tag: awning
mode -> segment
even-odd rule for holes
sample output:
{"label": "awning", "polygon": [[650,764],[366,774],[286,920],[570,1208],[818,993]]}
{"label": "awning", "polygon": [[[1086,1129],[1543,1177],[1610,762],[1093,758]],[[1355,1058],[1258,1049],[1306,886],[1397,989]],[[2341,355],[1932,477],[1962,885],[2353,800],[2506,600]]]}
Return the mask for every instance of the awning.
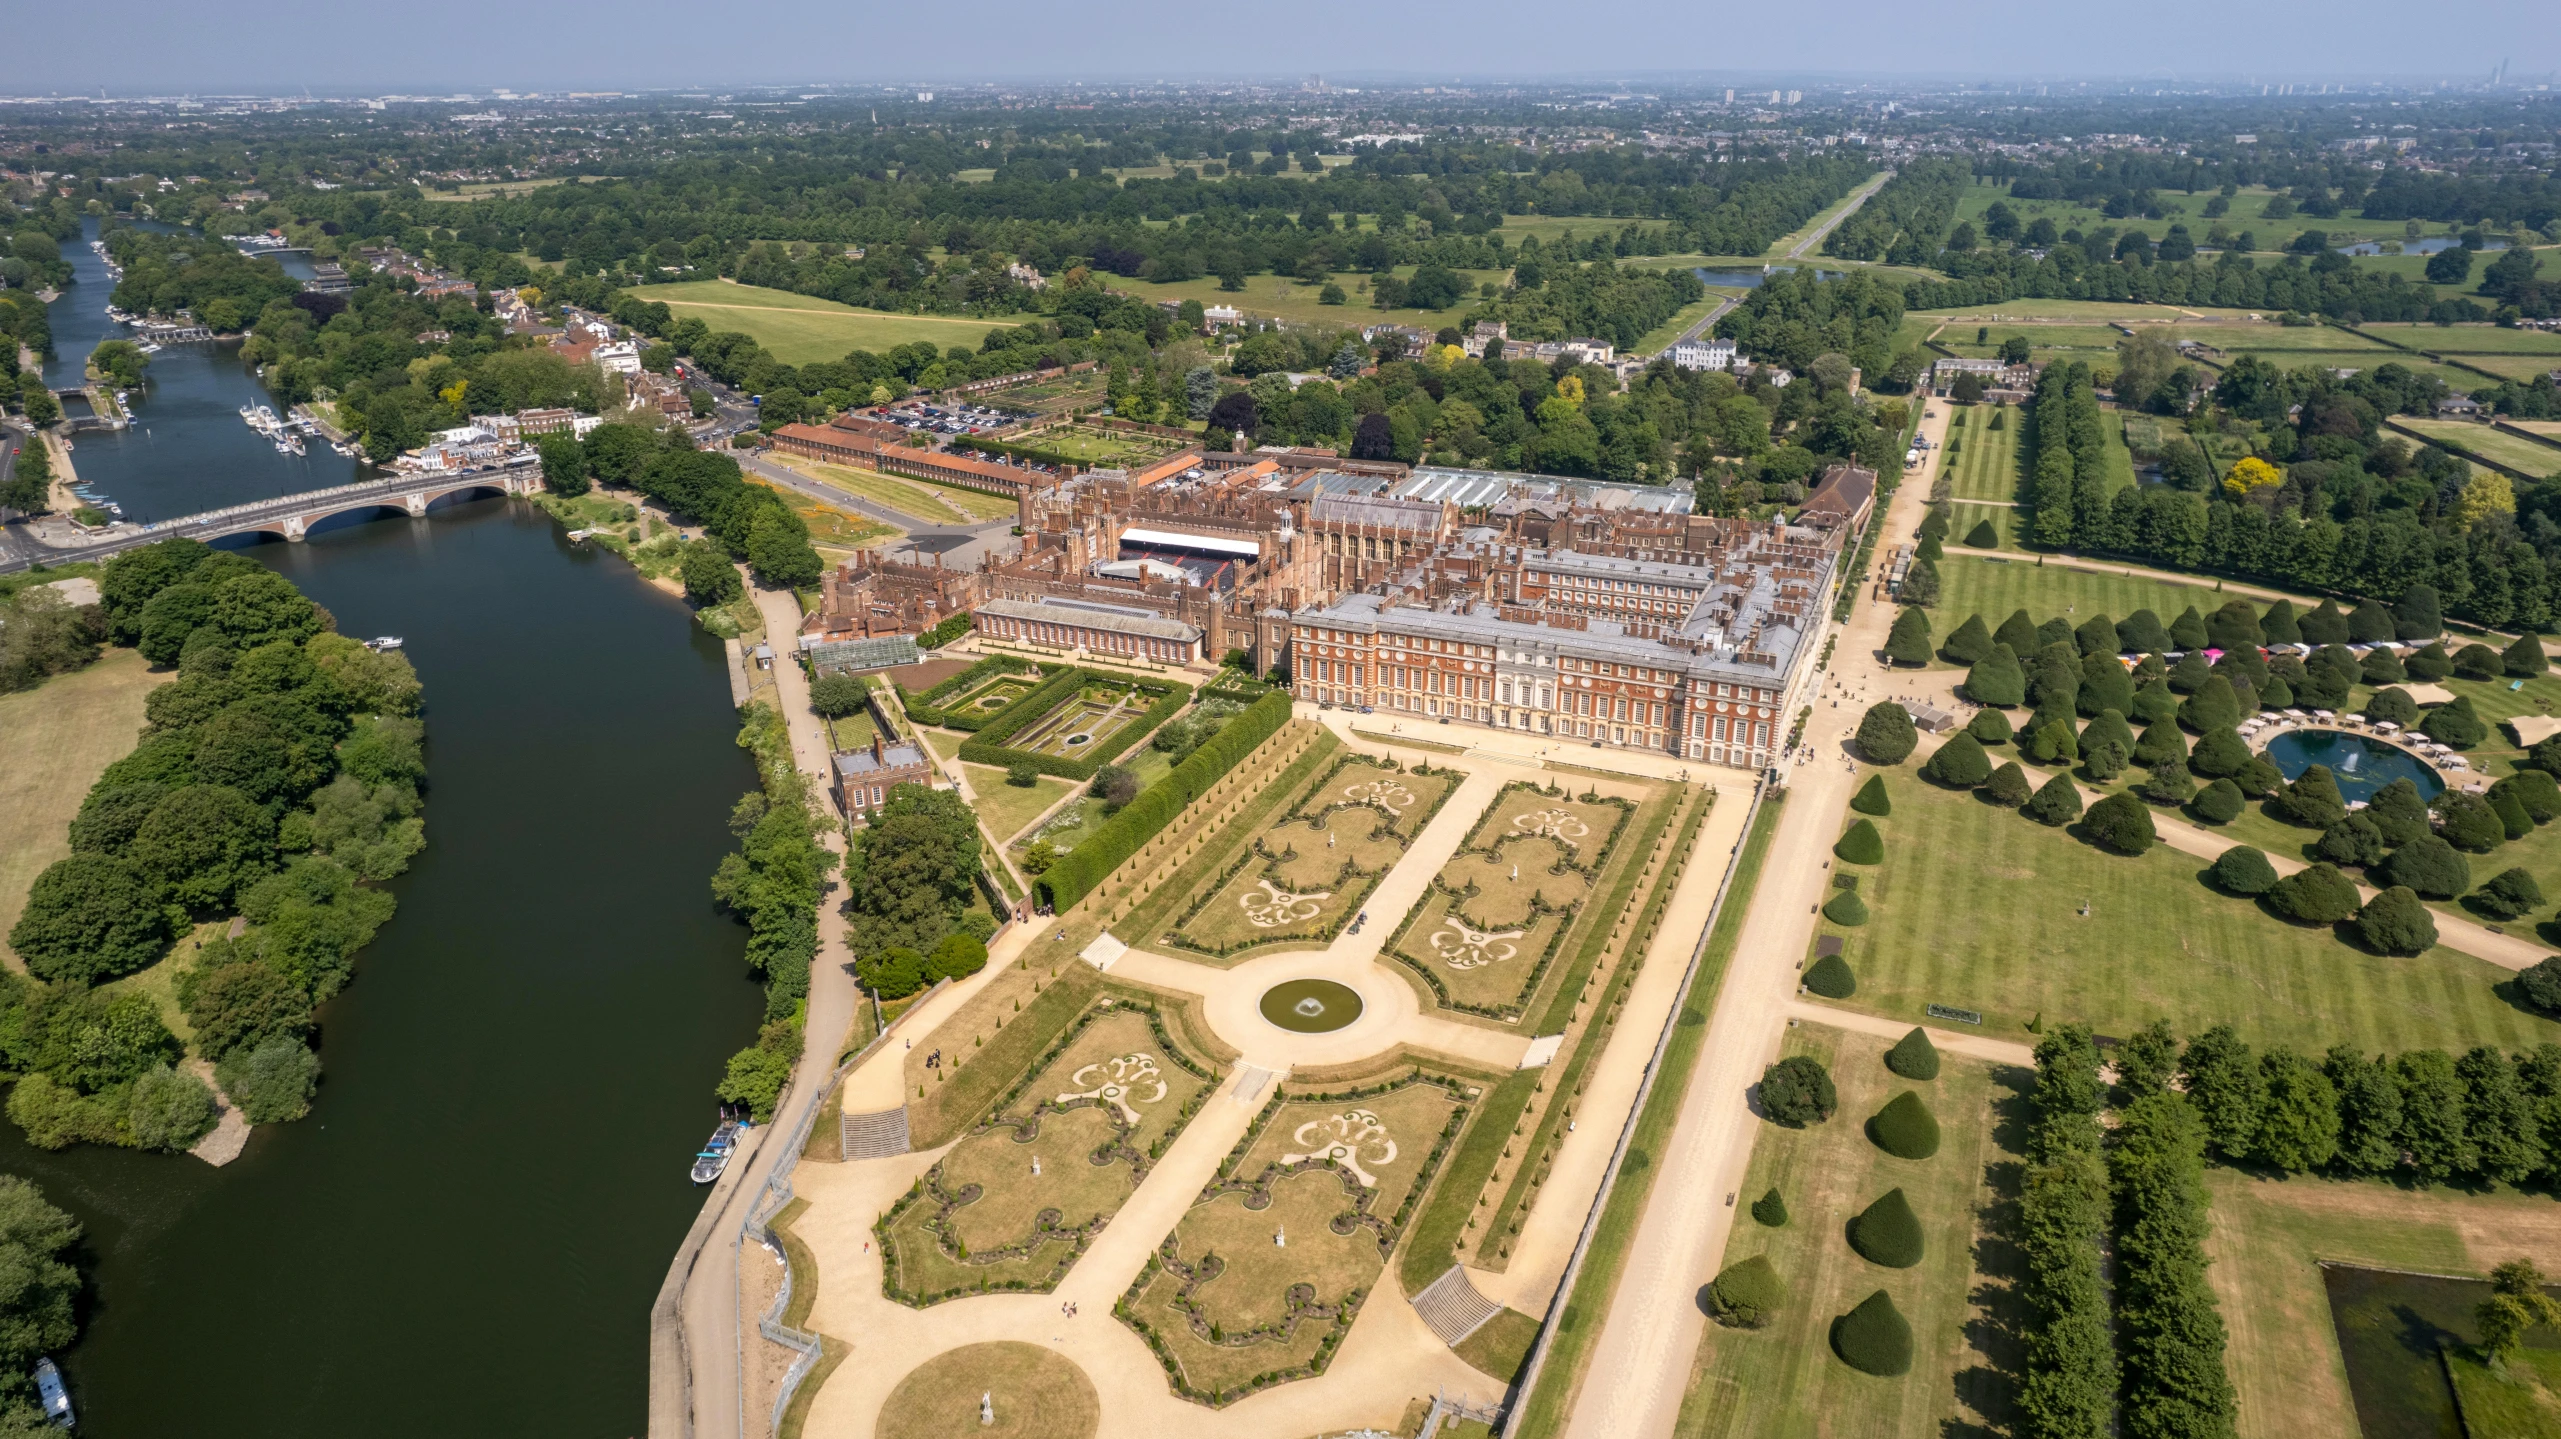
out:
{"label": "awning", "polygon": [[1259,543],[1252,540],[1191,534],[1132,526],[1121,533],[1122,544],[1150,545],[1201,550],[1219,554],[1253,557],[1259,557]]}

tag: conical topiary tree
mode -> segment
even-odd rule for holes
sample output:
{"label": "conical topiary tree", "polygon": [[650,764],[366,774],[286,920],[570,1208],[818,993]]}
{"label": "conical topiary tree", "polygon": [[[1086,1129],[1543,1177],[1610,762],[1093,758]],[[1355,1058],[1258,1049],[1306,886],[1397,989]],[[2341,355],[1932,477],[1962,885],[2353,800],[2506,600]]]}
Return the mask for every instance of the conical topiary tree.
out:
{"label": "conical topiary tree", "polygon": [[2213,673],[2212,667],[2205,659],[2201,649],[2190,649],[2165,672],[2165,682],[2174,694],[2191,695],[2204,685]]}
{"label": "conical topiary tree", "polygon": [[2302,924],[2332,925],[2352,917],[2361,907],[2357,888],[2332,865],[2322,861],[2279,880],[2268,892],[2265,902],[2279,914]]}
{"label": "conical topiary tree", "polygon": [[1980,615],[1969,615],[1943,642],[1939,651],[1940,657],[1952,664],[1971,666],[1991,652],[1994,642]]}
{"label": "conical topiary tree", "polygon": [[2378,954],[2407,957],[2422,954],[2435,945],[2439,935],[2431,912],[2410,889],[2396,886],[2380,893],[2360,909],[2355,920],[2360,939],[2368,949]]}
{"label": "conical topiary tree", "polygon": [[2487,735],[2487,728],[2478,717],[2468,696],[2458,695],[2451,702],[2435,706],[2428,710],[2420,726],[2422,733],[2460,751],[2478,745]]}
{"label": "conical topiary tree", "polygon": [[1767,1325],[1787,1298],[1786,1287],[1765,1256],[1756,1255],[1727,1267],[1709,1284],[1709,1307],[1717,1321],[1732,1327],[1759,1328]]}
{"label": "conical topiary tree", "polygon": [[2080,748],[2085,755],[2101,744],[2114,742],[2131,757],[2137,743],[2137,739],[2122,713],[2112,707],[2100,711],[2082,731],[2079,737]]}
{"label": "conical topiary tree", "polygon": [[[1956,789],[1970,789],[1984,782],[1991,775],[1992,765],[1981,744],[1969,730],[1960,730],[1941,746],[1922,767],[1921,774],[1932,782]],[[1997,715],[1997,711],[1986,710],[1984,715]]]}
{"label": "conical topiary tree", "polygon": [[1869,916],[1867,908],[1854,891],[1841,891],[1823,906],[1822,913],[1825,918],[1842,927],[1857,927],[1865,924]]}
{"label": "conical topiary tree", "polygon": [[1999,710],[1987,708],[1979,711],[1968,723],[1964,730],[1980,744],[1986,746],[2010,743],[2014,734],[2009,718]]}
{"label": "conical topiary tree", "polygon": [[2304,828],[2323,829],[2347,815],[2346,803],[2329,768],[2318,764],[2307,767],[2272,804],[2280,816]]}
{"label": "conical topiary tree", "polygon": [[1897,1377],[1908,1373],[1912,1365],[1913,1345],[1911,1327],[1882,1288],[1831,1324],[1830,1340],[1834,1353],[1853,1368],[1879,1377]]}
{"label": "conical topiary tree", "polygon": [[1847,862],[1862,865],[1873,865],[1882,862],[1884,851],[1881,836],[1869,819],[1861,818],[1839,837],[1834,847],[1835,856]]}
{"label": "conical topiary tree", "polygon": [[2523,868],[2510,868],[2493,877],[2471,896],[2468,902],[2475,908],[2496,919],[2507,920],[2518,918],[2544,906],[2546,899],[2533,875]]}
{"label": "conical topiary tree", "polygon": [[2116,625],[2120,652],[2157,655],[2174,648],[2167,629],[2153,610],[2142,607]]}
{"label": "conical topiary tree", "polygon": [[1754,1220],[1767,1227],[1784,1227],[1789,1221],[1790,1215],[1779,1190],[1774,1185],[1749,1207]]}
{"label": "conical topiary tree", "polygon": [[2395,628],[2390,611],[2378,601],[2368,597],[2347,617],[2348,643],[2363,644],[2390,642],[2396,638]]}
{"label": "conical topiary tree", "polygon": [[2281,598],[2272,603],[2260,620],[2260,629],[2266,643],[2273,645],[2291,645],[2305,642],[2291,601]]}
{"label": "conical topiary tree", "polygon": [[2115,622],[2102,611],[2077,627],[2074,634],[2075,644],[2085,658],[2105,656],[2112,660],[2119,651]]}
{"label": "conical topiary tree", "polygon": [[2413,782],[2405,777],[2390,782],[2371,796],[2363,814],[2376,825],[2385,843],[2395,847],[2408,844],[2431,831],[2430,810]]}
{"label": "conical topiary tree", "polygon": [[2428,832],[2393,850],[2369,874],[2378,886],[2404,886],[2427,898],[2450,899],[2471,888],[2471,872],[2468,860],[2440,835]]}
{"label": "conical topiary tree", "polygon": [[2411,677],[2396,651],[2386,646],[2378,646],[2369,650],[2363,658],[2355,663],[2355,676],[2358,682],[2377,687],[2404,684]]}
{"label": "conical topiary tree", "polygon": [[2540,635],[2529,632],[2521,635],[2502,652],[2504,671],[2509,676],[2523,678],[2545,673],[2549,666]]}
{"label": "conical topiary tree", "polygon": [[1911,1268],[1924,1258],[1924,1239],[1920,1224],[1902,1189],[1898,1187],[1889,1191],[1848,1222],[1847,1239],[1854,1250],[1872,1262],[1890,1268]]}
{"label": "conical topiary tree", "polygon": [[1856,991],[1856,980],[1852,969],[1839,954],[1821,956],[1802,974],[1801,983],[1806,990],[1824,998],[1840,1000],[1852,997]]}
{"label": "conical topiary tree", "polygon": [[2136,688],[2130,674],[2112,653],[2087,656],[2082,664],[2082,675],[2078,689],[2077,708],[2086,717],[2113,710],[2121,716],[2132,711]]}
{"label": "conical topiary tree", "polygon": [[1925,1160],[1935,1155],[1941,1144],[1940,1126],[1927,1106],[1915,1091],[1905,1090],[1894,1098],[1866,1123],[1866,1132],[1871,1141],[1890,1154],[1907,1160]]}
{"label": "conical topiary tree", "polygon": [[2225,729],[2238,725],[2242,712],[2240,700],[2229,678],[2217,672],[2209,676],[2181,707],[2178,719],[2185,728],[2199,734],[2218,729]]}
{"label": "conical topiary tree", "polygon": [[2194,605],[2189,605],[2172,621],[2169,630],[2173,648],[2184,651],[2194,651],[2204,649],[2209,643],[2207,630],[2203,617]]}
{"label": "conical topiary tree", "polygon": [[2084,821],[2084,830],[2099,847],[2117,854],[2135,856],[2145,853],[2158,841],[2150,813],[2140,800],[2129,794],[2117,793],[2104,796],[2091,806]]}
{"label": "conical topiary tree", "polygon": [[2226,727],[2210,730],[2201,735],[2188,754],[2188,767],[2201,778],[2214,779],[2237,775],[2252,757],[2247,745],[2232,728]]}
{"label": "conical topiary tree", "polygon": [[2438,593],[2432,586],[2422,583],[2410,586],[2392,609],[2396,637],[2406,642],[2431,639],[2442,632],[2442,616]]}
{"label": "conical topiary tree", "polygon": [[2010,645],[1996,643],[1991,653],[1975,663],[1969,670],[1964,685],[1966,698],[1977,704],[2005,708],[2025,703],[2027,684],[2025,674]]}
{"label": "conical topiary tree", "polygon": [[1852,811],[1873,816],[1886,816],[1891,814],[1891,803],[1881,773],[1870,777],[1854,796],[1850,804]]}
{"label": "conical topiary tree", "polygon": [[2488,797],[2490,806],[2502,822],[2506,840],[2520,839],[2533,832],[2535,825],[2514,790],[2503,790],[2494,786]]}
{"label": "conical topiary tree", "polygon": [[2016,656],[2032,655],[2040,646],[2036,623],[2022,607],[2016,610],[1995,629],[1993,637],[1996,643],[2007,645]]}
{"label": "conical topiary tree", "polygon": [[1918,666],[1927,664],[1931,657],[1930,626],[1926,611],[1916,607],[1907,607],[1897,613],[1883,651],[1890,662]]}
{"label": "conical topiary tree", "polygon": [[1940,1056],[1924,1029],[1916,1026],[1887,1052],[1883,1062],[1892,1073],[1905,1078],[1921,1081],[1935,1080],[1940,1071]]}
{"label": "conical topiary tree", "polygon": [[2130,752],[2130,757],[2134,762],[2148,767],[2166,760],[2185,761],[2188,751],[2187,742],[2173,721],[2161,720],[2148,724],[2139,736]]}
{"label": "conical topiary tree", "polygon": [[2405,671],[2411,679],[2424,683],[2434,683],[2447,677],[2452,671],[2452,661],[2442,642],[2432,642],[2404,656],[2403,661]]}
{"label": "conical topiary tree", "polygon": [[1967,533],[1963,542],[1969,547],[1980,549],[1997,549],[1999,542],[1998,536],[1990,520],[1986,519],[1977,522]]}
{"label": "conical topiary tree", "polygon": [[2334,600],[2325,598],[2315,609],[2301,618],[2299,622],[2302,642],[2316,646],[2346,644],[2350,639],[2347,617],[2339,611]]}
{"label": "conical topiary tree", "polygon": [[2080,817],[2083,807],[2076,785],[2068,774],[2058,774],[2037,790],[2024,806],[2023,813],[2041,823],[2058,828],[2069,824]]}
{"label": "conical topiary tree", "polygon": [[1985,783],[1986,795],[1996,804],[2010,808],[2018,808],[2026,804],[2034,793],[2033,786],[2022,766],[2013,761],[2000,765]]}

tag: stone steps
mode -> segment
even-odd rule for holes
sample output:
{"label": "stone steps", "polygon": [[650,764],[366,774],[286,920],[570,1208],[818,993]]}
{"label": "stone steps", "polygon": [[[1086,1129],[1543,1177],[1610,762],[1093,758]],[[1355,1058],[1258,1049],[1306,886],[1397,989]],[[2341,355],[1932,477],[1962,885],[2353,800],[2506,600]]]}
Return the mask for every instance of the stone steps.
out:
{"label": "stone steps", "polygon": [[1409,1301],[1419,1316],[1444,1343],[1454,1347],[1503,1310],[1502,1306],[1474,1291],[1463,1266],[1454,1265]]}
{"label": "stone steps", "polygon": [[891,1110],[867,1114],[844,1114],[839,1117],[843,1159],[848,1162],[901,1155],[911,1152],[907,1109],[902,1106]]}

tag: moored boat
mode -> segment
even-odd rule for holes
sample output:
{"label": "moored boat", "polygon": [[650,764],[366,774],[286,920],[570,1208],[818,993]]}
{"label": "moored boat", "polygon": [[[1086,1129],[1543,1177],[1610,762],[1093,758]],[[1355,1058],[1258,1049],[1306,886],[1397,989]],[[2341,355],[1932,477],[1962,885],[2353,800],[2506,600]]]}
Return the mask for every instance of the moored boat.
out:
{"label": "moored boat", "polygon": [[724,1118],[696,1157],[691,1170],[692,1181],[697,1184],[712,1184],[724,1174],[743,1128],[737,1120]]}
{"label": "moored boat", "polygon": [[47,1421],[58,1427],[69,1428],[75,1423],[73,1409],[59,1370],[49,1357],[40,1358],[33,1367],[33,1375]]}

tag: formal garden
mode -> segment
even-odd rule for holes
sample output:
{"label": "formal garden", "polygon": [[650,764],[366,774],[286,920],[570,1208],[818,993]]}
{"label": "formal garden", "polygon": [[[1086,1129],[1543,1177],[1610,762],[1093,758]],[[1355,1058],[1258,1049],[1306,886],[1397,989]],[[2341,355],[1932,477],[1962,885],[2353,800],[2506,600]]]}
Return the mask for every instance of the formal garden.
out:
{"label": "formal garden", "polygon": [[1338,934],[1463,778],[1457,771],[1423,765],[1407,766],[1359,753],[1345,753],[1238,853],[1168,929],[1164,942],[1187,953],[1227,962],[1283,946],[1322,946]]}
{"label": "formal garden", "polygon": [[1276,1094],[1116,1307],[1116,1313],[1150,1344],[1182,1397],[1218,1406],[1271,1386],[1322,1373],[1374,1286],[1408,1221],[1466,1120],[1479,1091],[1460,1080],[1418,1073],[1388,1084],[1339,1093]]}
{"label": "formal garden", "polygon": [[1498,793],[1458,852],[1441,867],[1386,949],[1423,977],[1441,1006],[1502,1021],[1517,1019],[1547,974],[1638,807],[1631,801],[1590,792],[1571,796],[1561,786],[1514,782]]}
{"label": "formal garden", "polygon": [[1082,1012],[1025,1077],[878,1222],[886,1294],[916,1306],[992,1290],[1046,1290],[1054,1287],[1138,1185],[1213,1086],[1213,1070],[1174,1044],[1155,1010],[1106,997]]}

